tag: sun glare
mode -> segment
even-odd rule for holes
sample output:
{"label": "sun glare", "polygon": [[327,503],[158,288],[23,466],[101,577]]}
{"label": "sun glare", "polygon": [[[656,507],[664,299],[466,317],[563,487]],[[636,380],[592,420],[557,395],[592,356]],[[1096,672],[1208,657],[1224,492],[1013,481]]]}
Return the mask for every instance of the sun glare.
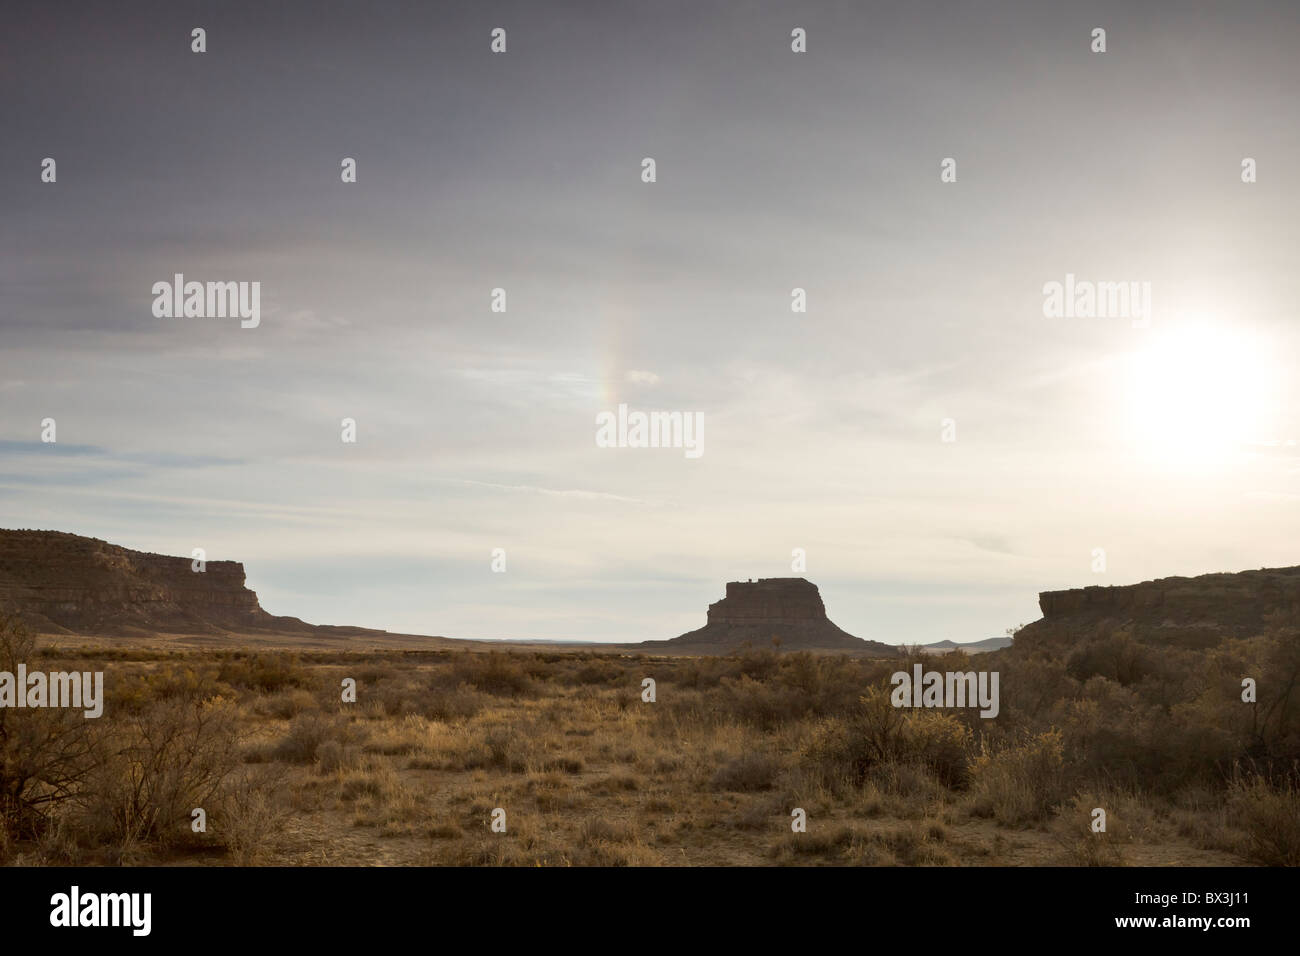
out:
{"label": "sun glare", "polygon": [[1256,335],[1202,321],[1154,333],[1150,341],[1132,357],[1129,367],[1128,411],[1134,439],[1147,454],[1166,465],[1203,470],[1228,463],[1256,443],[1276,439],[1276,367],[1265,342]]}

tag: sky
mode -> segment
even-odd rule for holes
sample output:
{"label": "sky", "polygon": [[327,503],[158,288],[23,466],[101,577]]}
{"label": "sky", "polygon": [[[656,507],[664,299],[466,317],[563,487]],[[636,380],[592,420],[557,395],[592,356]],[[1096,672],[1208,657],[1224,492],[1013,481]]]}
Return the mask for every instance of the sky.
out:
{"label": "sky", "polygon": [[[985,639],[1038,618],[1038,591],[1300,563],[1300,422],[1296,410],[1300,11],[1293,3],[461,3],[21,3],[6,17],[0,47],[0,527],[67,530],[143,551],[241,561],[264,609],[313,621],[455,637],[632,641],[669,638],[700,626],[728,580],[802,575],[819,586],[831,619],[853,635],[890,643]],[[155,316],[153,285],[179,272],[188,280],[260,282],[260,319]],[[598,445],[596,417],[620,406],[701,417],[704,452]],[[1045,286],[1067,278],[1150,288],[1147,315],[1047,315]],[[193,28],[206,30],[206,53],[191,51]],[[356,182],[342,182],[343,158],[356,160]]]}

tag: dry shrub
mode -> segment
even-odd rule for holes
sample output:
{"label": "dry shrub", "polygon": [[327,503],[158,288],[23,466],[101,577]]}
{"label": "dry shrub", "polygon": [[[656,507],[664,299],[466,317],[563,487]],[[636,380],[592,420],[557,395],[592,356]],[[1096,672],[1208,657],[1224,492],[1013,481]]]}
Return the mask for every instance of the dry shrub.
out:
{"label": "dry shrub", "polygon": [[[0,830],[6,841],[13,836],[38,836],[57,807],[77,795],[102,759],[99,745],[104,733],[100,719],[86,719],[81,711],[65,708],[0,708]],[[0,670],[15,674],[20,663],[32,665],[36,658],[34,635],[15,617],[0,618]]]}
{"label": "dry shrub", "polygon": [[97,765],[78,800],[85,832],[101,840],[121,844],[154,841],[167,847],[189,837],[192,809],[212,807],[226,779],[239,764],[239,740],[236,729],[238,709],[230,700],[218,698],[206,700],[164,700],[143,713],[130,715],[119,721],[104,761]]}
{"label": "dry shrub", "polygon": [[160,700],[177,699],[197,700],[218,697],[235,698],[235,689],[219,679],[217,668],[182,662],[167,662],[150,671],[128,675],[113,682],[108,694],[109,700],[105,708],[114,714],[143,712]]}
{"label": "dry shrub", "polygon": [[265,693],[272,693],[289,688],[310,686],[310,676],[300,663],[295,653],[269,651],[251,654],[237,651],[221,663],[216,679],[235,687],[241,687]]}
{"label": "dry shrub", "polygon": [[528,770],[527,755],[524,744],[508,728],[498,727],[488,730],[465,750],[460,762],[462,769],[495,769],[504,770],[514,773],[523,773]]}
{"label": "dry shrub", "polygon": [[315,696],[309,691],[299,688],[281,691],[265,697],[258,697],[254,708],[256,713],[284,720],[288,720],[302,713],[319,709],[319,704]]}
{"label": "dry shrub", "polygon": [[527,696],[534,692],[534,680],[512,655],[492,651],[487,653],[468,653],[453,665],[452,673],[458,681],[493,696],[514,697]]}
{"label": "dry shrub", "polygon": [[892,765],[908,765],[922,768],[946,786],[957,787],[964,785],[968,777],[971,731],[953,715],[894,707],[885,687],[873,687],[859,702],[858,708],[848,720],[824,722],[803,752],[802,767],[835,793],[847,786],[860,787],[882,768]]}
{"label": "dry shrub", "polygon": [[616,683],[624,679],[625,675],[624,669],[615,662],[600,658],[596,658],[585,663],[576,672],[573,676],[574,682],[584,685],[608,685]]}
{"label": "dry shrub", "polygon": [[1286,779],[1276,784],[1256,775],[1250,779],[1235,779],[1230,790],[1229,811],[1246,833],[1246,855],[1256,863],[1271,866],[1300,866],[1300,789],[1293,780]]}
{"label": "dry shrub", "polygon": [[713,789],[730,791],[749,792],[772,789],[776,779],[783,769],[781,761],[769,755],[759,752],[748,752],[736,758],[728,761],[718,768],[710,780],[710,785]]}
{"label": "dry shrub", "polygon": [[298,715],[291,721],[288,733],[272,751],[273,759],[294,764],[308,764],[316,761],[320,747],[328,741],[333,740],[343,744],[355,742],[360,735],[342,715],[311,712]]}
{"label": "dry shrub", "polygon": [[947,796],[948,790],[937,777],[924,765],[919,763],[888,762],[874,766],[868,774],[864,795],[873,790],[878,798],[886,798],[891,816],[914,817],[924,815],[927,805],[942,801]]}
{"label": "dry shrub", "polygon": [[476,716],[487,704],[487,696],[466,686],[447,689],[441,689],[428,692],[421,698],[418,712],[427,718],[447,721],[467,719]]}
{"label": "dry shrub", "polygon": [[1016,825],[1041,819],[1064,797],[1065,786],[1062,738],[1058,731],[1047,731],[1036,735],[1026,735],[1020,743],[1007,746],[1000,750],[981,754],[971,768],[971,810],[976,815],[991,816],[1004,825]]}

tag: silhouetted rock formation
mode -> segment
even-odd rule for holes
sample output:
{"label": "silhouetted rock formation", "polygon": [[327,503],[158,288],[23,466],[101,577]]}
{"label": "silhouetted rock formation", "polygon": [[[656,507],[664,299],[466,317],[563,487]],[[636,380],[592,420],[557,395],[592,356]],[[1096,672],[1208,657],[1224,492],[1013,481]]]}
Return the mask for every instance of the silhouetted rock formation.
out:
{"label": "silhouetted rock formation", "polygon": [[290,631],[312,628],[297,618],[272,616],[261,609],[255,593],[246,588],[243,564],[231,561],[208,561],[203,572],[192,571],[192,559],[132,551],[97,539],[53,531],[0,530],[0,607],[15,612],[36,630],[47,633],[124,634],[136,632],[215,633],[263,630]]}
{"label": "silhouetted rock formation", "polygon": [[1212,646],[1226,637],[1258,635],[1277,623],[1300,625],[1300,566],[1233,573],[1215,573],[1192,577],[1169,577],[1127,586],[1094,587],[1041,593],[1039,600],[1043,618],[1017,632],[1016,646],[1025,647],[1069,641],[1118,630],[1128,630],[1137,640],[1195,647]]}
{"label": "silhouetted rock formation", "polygon": [[644,642],[647,647],[661,646],[707,653],[732,652],[747,644],[755,648],[771,649],[776,638],[782,650],[847,650],[895,657],[896,650],[878,642],[862,640],[846,633],[829,620],[816,585],[802,578],[774,578],[755,581],[726,583],[726,597],[709,606],[706,626],[668,641]]}

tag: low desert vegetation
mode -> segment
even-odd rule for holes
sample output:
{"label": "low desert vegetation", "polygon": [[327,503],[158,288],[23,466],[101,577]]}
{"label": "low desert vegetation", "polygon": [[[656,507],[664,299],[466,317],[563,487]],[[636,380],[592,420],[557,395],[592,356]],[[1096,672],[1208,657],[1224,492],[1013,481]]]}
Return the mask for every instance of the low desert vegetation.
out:
{"label": "low desert vegetation", "polygon": [[[762,650],[724,658],[659,657],[562,651],[418,652],[139,651],[41,646],[16,620],[0,621],[0,671],[103,670],[106,696],[103,717],[88,720],[77,710],[0,708],[0,859],[10,864],[569,865],[1297,865],[1300,861],[1300,636],[1286,627],[1196,650],[1154,646],[1109,629],[1061,654],[1018,647],[970,659],[963,653],[890,661]],[[999,670],[1003,704],[997,718],[981,719],[976,710],[901,709],[890,702],[890,675],[920,660],[929,671]],[[1242,676],[1257,680],[1258,701],[1241,701]],[[646,676],[657,682],[654,702],[641,699]],[[356,682],[356,701],[342,699],[345,678]],[[806,830],[792,830],[794,811],[806,814]]]}

